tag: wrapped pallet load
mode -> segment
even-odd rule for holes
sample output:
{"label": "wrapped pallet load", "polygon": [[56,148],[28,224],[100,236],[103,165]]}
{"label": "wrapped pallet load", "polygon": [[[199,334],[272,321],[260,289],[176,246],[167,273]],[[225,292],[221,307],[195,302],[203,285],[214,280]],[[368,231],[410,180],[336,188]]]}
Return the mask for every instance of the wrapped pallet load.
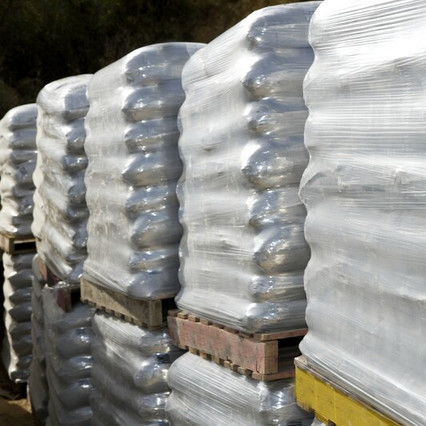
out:
{"label": "wrapped pallet load", "polygon": [[46,372],[49,392],[48,413],[47,426],[87,426],[91,424],[92,411],[90,407],[90,395],[92,391],[91,372],[93,361],[91,353],[92,330],[91,323],[95,309],[77,302],[70,312],[65,312],[58,304],[58,289],[60,283],[53,287],[44,287],[42,294],[42,298],[44,315]]}
{"label": "wrapped pallet load", "polygon": [[303,133],[307,112],[302,95],[302,81],[314,58],[307,38],[310,17],[319,2],[308,2],[298,4],[270,7],[255,12],[195,54],[184,67],[182,80],[186,98],[180,112],[181,135],[179,145],[184,167],[178,190],[184,234],[180,251],[182,289],[176,299],[179,308],[208,320],[250,333],[278,331],[303,327],[306,302],[303,286],[303,271],[309,258],[309,250],[303,235],[305,209],[298,197],[299,181],[308,162],[308,154],[303,143]]}
{"label": "wrapped pallet load", "polygon": [[32,308],[31,323],[32,327],[31,332],[33,346],[29,380],[28,379],[29,396],[33,413],[41,422],[45,422],[47,417],[48,391],[48,387],[46,375],[46,359],[43,303],[42,292],[45,284],[39,270],[38,255],[33,256],[32,267],[33,274],[32,283],[32,291],[31,302]]}
{"label": "wrapped pallet load", "polygon": [[150,331],[106,314],[96,313],[93,322],[94,339],[92,345],[93,360],[92,377],[94,388],[91,398],[91,405],[93,412],[92,426],[98,425],[102,426],[107,424],[113,426],[168,425],[165,415],[164,404],[170,392],[166,379],[170,364],[181,355],[181,351],[173,346],[166,330]]}
{"label": "wrapped pallet load", "polygon": [[168,380],[173,391],[167,402],[167,415],[171,425],[188,426],[268,425],[295,426],[310,426],[312,422],[312,415],[302,410],[298,407],[294,398],[294,385],[292,380],[280,380],[272,382],[259,382],[239,374],[227,370],[216,364],[195,355],[188,353],[175,361],[169,371]]}
{"label": "wrapped pallet load", "polygon": [[31,319],[32,307],[31,303],[32,283],[32,259],[35,254],[23,254],[11,255],[5,252],[3,255],[4,275],[5,281],[3,285],[4,303],[5,312],[4,316],[6,331],[6,335],[3,341],[2,354],[3,363],[8,371],[10,377],[14,382],[19,383],[27,382],[32,355]]}
{"label": "wrapped pallet load", "polygon": [[425,110],[426,80],[426,3],[422,0],[327,0],[320,6],[312,21],[309,37],[317,57],[305,80],[305,97],[309,112],[304,141],[310,153],[310,161],[301,183],[301,196],[307,207],[306,238],[312,250],[312,256],[305,273],[305,286],[308,298],[307,317],[309,332],[300,347],[308,363],[323,375],[356,395],[400,423],[406,425],[424,425],[426,417],[426,373],[424,368],[426,356],[426,308],[425,287],[426,265],[424,258],[426,219],[426,163],[423,157],[426,132]]}
{"label": "wrapped pallet load", "polygon": [[178,153],[177,113],[184,99],[181,83],[181,72],[184,62],[203,45],[187,43],[166,43],[140,48],[96,73],[89,84],[88,93],[90,108],[86,121],[87,139],[85,147],[89,162],[85,180],[87,188],[87,203],[90,213],[88,225],[88,257],[84,265],[84,278],[91,283],[120,293],[135,299],[149,299],[171,297],[178,291],[178,246],[182,231],[178,219],[178,204],[176,196],[176,183],[181,173],[182,166]]}
{"label": "wrapped pallet load", "polygon": [[84,173],[87,166],[87,159],[84,148],[85,136],[84,120],[89,106],[86,94],[87,84],[92,75],[83,75],[65,78],[46,85],[38,95],[37,143],[38,151],[37,166],[34,175],[34,181],[36,185],[33,231],[38,240],[38,252],[41,259],[58,278],[69,283],[79,283],[82,273],[83,262],[87,255],[86,245],[87,241],[87,221],[88,213],[85,197]]}
{"label": "wrapped pallet load", "polygon": [[36,140],[36,128],[37,108],[36,104],[28,104],[11,109],[0,122],[0,194],[2,207],[0,213],[0,233],[8,236],[21,237],[31,236],[31,225],[32,221],[34,185],[32,177],[35,168],[37,155]]}

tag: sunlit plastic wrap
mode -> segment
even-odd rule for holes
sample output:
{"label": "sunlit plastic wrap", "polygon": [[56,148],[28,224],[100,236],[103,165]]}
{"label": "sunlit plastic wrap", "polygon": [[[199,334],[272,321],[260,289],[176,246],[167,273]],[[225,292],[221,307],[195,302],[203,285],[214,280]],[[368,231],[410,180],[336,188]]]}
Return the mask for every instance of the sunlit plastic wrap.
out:
{"label": "sunlit plastic wrap", "polygon": [[45,283],[39,269],[38,255],[35,255],[32,262],[33,277],[32,280],[32,291],[31,300],[32,308],[31,323],[32,327],[31,331],[33,347],[32,354],[32,359],[30,367],[30,375],[28,380],[29,394],[33,411],[39,420],[43,422],[47,419],[48,393],[48,387],[46,375],[45,337],[44,334],[44,320],[42,291]]}
{"label": "sunlit plastic wrap", "polygon": [[3,256],[4,276],[5,280],[3,285],[4,303],[4,319],[6,331],[6,335],[3,341],[2,356],[3,363],[8,371],[10,379],[18,383],[27,382],[32,355],[31,321],[32,265],[32,259],[35,254],[27,254],[11,255],[4,252]]}
{"label": "sunlit plastic wrap", "polygon": [[301,196],[307,207],[306,238],[312,250],[312,256],[305,273],[305,286],[308,298],[307,319],[309,331],[300,348],[310,364],[323,374],[352,391],[404,425],[424,425],[426,417],[426,345],[425,250],[426,208],[425,114],[426,82],[426,2],[419,0],[327,0],[320,6],[311,23],[310,39],[317,57],[305,80],[305,97],[309,110],[309,118],[306,124],[305,141],[310,154],[310,162],[301,182]]}
{"label": "sunlit plastic wrap", "polygon": [[95,336],[92,345],[93,361],[92,376],[94,389],[91,399],[93,413],[92,426],[102,426],[106,424],[113,426],[168,425],[165,414],[164,405],[170,391],[166,379],[170,364],[183,353],[179,348],[174,347],[166,329],[155,331],[150,331],[111,316],[100,313],[96,313],[93,320],[93,329]]}
{"label": "sunlit plastic wrap", "polygon": [[[70,312],[65,312],[57,305],[58,287],[51,288],[46,286],[42,293],[44,316],[46,360],[46,366],[49,395],[47,426],[89,426],[92,415],[89,398],[93,388],[91,380],[91,372],[93,361],[90,345],[93,337],[91,323],[95,309],[80,303],[75,304]],[[58,283],[57,287],[65,284]]]}
{"label": "sunlit plastic wrap", "polygon": [[81,277],[83,262],[87,255],[86,245],[87,241],[87,223],[88,211],[85,199],[84,175],[87,165],[87,158],[84,150],[85,134],[84,122],[88,107],[86,91],[91,75],[82,75],[67,78],[50,83],[42,89],[37,98],[38,111],[37,126],[37,137],[38,157],[34,180],[36,187],[34,221],[32,228],[34,235],[41,241],[37,247],[40,257],[53,273],[66,282],[77,283]]}
{"label": "sunlit plastic wrap", "polygon": [[309,413],[298,408],[294,395],[294,385],[292,380],[281,380],[270,382],[257,381],[229,370],[210,361],[205,360],[198,356],[187,353],[174,362],[167,377],[172,392],[166,403],[166,411],[170,424],[182,426],[199,426],[257,425],[306,426],[311,426],[313,416]]}
{"label": "sunlit plastic wrap", "polygon": [[190,43],[167,43],[140,48],[96,73],[89,84],[88,93],[90,108],[86,123],[87,134],[86,151],[89,161],[86,177],[87,201],[90,212],[88,227],[88,258],[84,266],[84,276],[93,283],[117,290],[134,298],[145,299],[170,297],[178,291],[178,246],[182,231],[178,218],[178,204],[176,196],[176,182],[181,173],[182,166],[178,153],[177,113],[184,99],[181,83],[181,70],[188,58],[203,45]]}
{"label": "sunlit plastic wrap", "polygon": [[313,60],[313,53],[308,42],[308,28],[311,15],[319,3],[308,2],[267,8],[255,12],[195,54],[184,67],[182,80],[186,98],[180,112],[181,135],[179,144],[184,170],[178,189],[184,235],[181,245],[181,263],[180,278],[182,289],[176,300],[179,307],[207,319],[249,332],[265,332],[304,326],[305,296],[303,285],[303,270],[309,258],[309,249],[304,239],[303,229],[306,211],[298,196],[299,181],[308,162],[308,154],[303,143],[303,134],[307,111],[303,100],[302,85],[304,77]]}
{"label": "sunlit plastic wrap", "polygon": [[12,236],[31,236],[31,225],[32,221],[34,185],[32,177],[35,168],[37,152],[36,147],[36,128],[37,108],[36,104],[28,104],[11,109],[0,122],[0,172],[1,176],[0,187],[1,206],[0,217],[0,233]]}

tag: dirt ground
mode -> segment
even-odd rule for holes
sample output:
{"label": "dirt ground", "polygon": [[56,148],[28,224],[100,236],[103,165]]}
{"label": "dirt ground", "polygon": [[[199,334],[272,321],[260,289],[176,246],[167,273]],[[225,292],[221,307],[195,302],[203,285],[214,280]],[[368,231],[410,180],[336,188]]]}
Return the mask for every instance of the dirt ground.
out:
{"label": "dirt ground", "polygon": [[29,403],[27,399],[23,399],[12,401],[0,398],[0,426],[34,426],[31,413],[31,408]]}

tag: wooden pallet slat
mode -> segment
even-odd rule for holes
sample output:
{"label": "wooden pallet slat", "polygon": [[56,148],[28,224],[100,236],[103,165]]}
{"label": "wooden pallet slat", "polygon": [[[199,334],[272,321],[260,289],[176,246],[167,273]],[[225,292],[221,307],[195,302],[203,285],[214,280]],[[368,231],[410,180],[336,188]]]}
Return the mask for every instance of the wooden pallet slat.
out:
{"label": "wooden pallet slat", "polygon": [[16,236],[5,234],[0,234],[0,250],[7,253],[12,255],[17,254],[22,254],[36,252],[35,238],[31,235],[25,236]]}
{"label": "wooden pallet slat", "polygon": [[[257,380],[275,380],[294,376],[294,368],[292,363],[283,367],[279,363],[280,340],[295,337],[295,330],[279,333],[271,333],[273,337],[279,335],[280,339],[273,339],[265,334],[260,338],[253,335],[248,335],[233,329],[202,320],[184,312],[170,311],[168,318],[169,333],[174,344],[182,348],[188,347],[191,352],[197,354],[208,354],[213,361],[241,374],[248,375]],[[307,329],[301,329],[296,332],[297,337],[305,335]]]}
{"label": "wooden pallet slat", "polygon": [[396,426],[400,424],[392,420],[359,398],[328,379],[309,366],[306,360],[303,356],[299,356],[295,361],[296,400],[298,405],[306,411],[314,411],[317,418],[327,425],[342,425],[373,426]]}
{"label": "wooden pallet slat", "polygon": [[168,310],[174,305],[174,300],[171,296],[166,299],[146,300],[135,299],[131,298],[126,295],[108,288],[99,286],[83,278],[81,281],[81,300],[85,303],[91,304],[97,308],[108,313],[112,313],[116,316],[134,324],[145,327],[149,329],[158,329],[167,325],[166,319]]}

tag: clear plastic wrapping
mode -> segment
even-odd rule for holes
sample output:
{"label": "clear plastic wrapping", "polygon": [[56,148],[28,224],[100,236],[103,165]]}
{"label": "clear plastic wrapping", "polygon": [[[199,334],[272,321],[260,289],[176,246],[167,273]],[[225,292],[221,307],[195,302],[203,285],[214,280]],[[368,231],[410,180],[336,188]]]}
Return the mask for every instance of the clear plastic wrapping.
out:
{"label": "clear plastic wrapping", "polygon": [[3,255],[4,277],[3,291],[4,297],[4,319],[6,330],[6,335],[3,341],[2,355],[2,359],[11,379],[17,383],[27,382],[32,355],[31,320],[31,316],[32,308],[31,304],[32,282],[32,259],[35,254],[26,254],[12,255],[5,253]]}
{"label": "clear plastic wrapping", "polygon": [[309,258],[309,249],[304,239],[303,230],[306,211],[298,196],[298,187],[302,173],[308,162],[308,154],[303,143],[303,133],[307,112],[303,99],[302,86],[303,79],[314,57],[308,41],[309,19],[320,2],[307,2],[262,9],[255,12],[192,56],[184,68],[182,78],[186,98],[179,112],[181,135],[178,145],[185,169],[178,186],[178,195],[181,206],[180,218],[185,230],[180,250],[182,289],[176,299],[179,307],[207,319],[249,332],[265,332],[305,326],[304,317],[306,303],[303,285],[303,270]]}
{"label": "clear plastic wrapping", "polygon": [[0,122],[0,172],[1,176],[0,187],[1,206],[0,217],[0,233],[12,236],[31,236],[31,225],[32,221],[34,185],[32,178],[35,167],[37,154],[36,143],[36,129],[37,107],[35,103],[16,107],[7,112]]}
{"label": "clear plastic wrapping", "polygon": [[294,394],[294,385],[292,380],[281,380],[270,382],[257,381],[226,369],[212,362],[187,352],[173,364],[169,371],[168,380],[172,392],[166,403],[166,411],[170,424],[182,426],[202,426],[255,425],[310,426],[313,418],[312,414],[302,410],[297,406]]}
{"label": "clear plastic wrapping", "polygon": [[86,122],[87,137],[86,150],[89,161],[85,181],[87,188],[87,202],[90,212],[88,227],[88,258],[84,266],[84,276],[93,283],[112,288],[132,297],[144,299],[170,297],[178,291],[178,245],[182,231],[178,219],[178,205],[175,188],[182,169],[177,146],[178,135],[177,112],[185,97],[181,85],[181,73],[184,62],[203,45],[190,43],[165,43],[138,49],[96,73],[90,83],[88,89],[90,108]]}
{"label": "clear plastic wrapping", "polygon": [[93,388],[91,378],[91,372],[93,361],[90,346],[93,337],[91,323],[95,309],[77,302],[70,312],[65,312],[57,305],[57,287],[65,284],[60,282],[54,287],[44,287],[42,295],[44,315],[46,362],[46,369],[49,393],[47,426],[86,426],[90,425],[92,414],[89,398]]}
{"label": "clear plastic wrapping", "polygon": [[30,368],[30,375],[28,380],[28,384],[32,408],[35,414],[40,421],[44,422],[47,418],[48,413],[47,409],[48,403],[48,387],[46,375],[45,337],[44,332],[44,323],[43,302],[42,293],[45,283],[39,269],[38,255],[34,255],[32,263],[32,269],[33,273],[31,303],[32,307],[31,324],[32,328],[31,331],[33,347],[32,352],[32,358]]}
{"label": "clear plastic wrapping", "polygon": [[301,196],[307,207],[306,238],[312,250],[312,256],[305,273],[305,287],[308,299],[307,316],[309,332],[301,344],[301,350],[311,364],[323,374],[352,391],[404,425],[424,425],[426,417],[426,377],[424,368],[426,357],[426,316],[424,247],[426,222],[424,141],[426,133],[425,111],[426,57],[426,3],[421,0],[326,0],[318,9],[311,22],[310,40],[315,52],[315,62],[306,77],[304,91],[309,113],[305,131],[305,142],[310,153],[310,161],[301,183]]}
{"label": "clear plastic wrapping", "polygon": [[93,328],[95,336],[92,345],[93,361],[92,376],[94,388],[91,398],[91,405],[93,412],[92,426],[107,424],[113,426],[168,425],[165,415],[164,406],[170,391],[166,380],[169,367],[172,362],[183,353],[179,348],[174,347],[166,329],[155,331],[150,331],[111,316],[101,313],[96,313],[93,320]]}
{"label": "clear plastic wrapping", "polygon": [[87,241],[87,223],[88,211],[85,199],[86,188],[84,182],[84,176],[87,165],[87,159],[84,148],[85,136],[84,120],[89,107],[86,92],[91,75],[82,75],[70,77],[53,82],[45,86],[38,95],[37,141],[38,152],[37,165],[33,178],[36,186],[34,216],[32,228],[34,234],[40,241],[38,248],[40,257],[57,276],[66,282],[78,283],[82,274],[83,263],[87,255],[86,245]]}

